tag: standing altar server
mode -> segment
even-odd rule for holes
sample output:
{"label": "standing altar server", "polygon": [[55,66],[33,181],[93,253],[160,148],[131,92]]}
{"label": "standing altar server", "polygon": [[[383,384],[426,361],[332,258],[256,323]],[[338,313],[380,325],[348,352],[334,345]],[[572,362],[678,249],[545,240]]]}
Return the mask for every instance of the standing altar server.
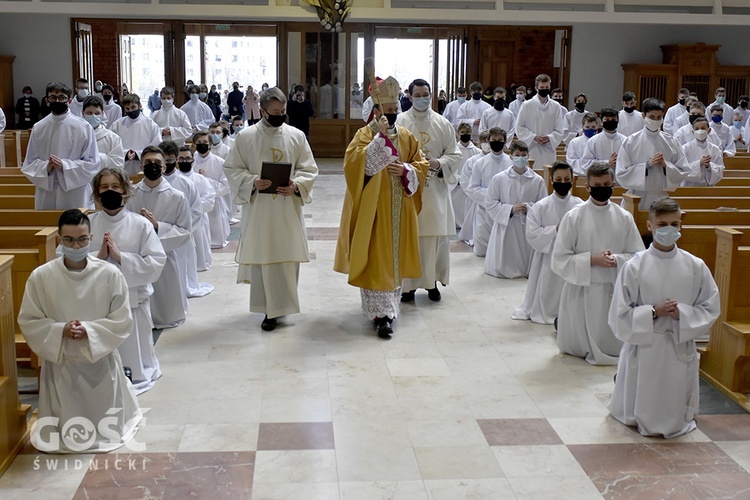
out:
{"label": "standing altar server", "polygon": [[516,134],[519,139],[527,144],[529,148],[529,158],[535,161],[537,168],[552,164],[556,159],[556,148],[561,142],[563,135],[563,120],[561,116],[561,105],[549,98],[550,92],[551,80],[548,75],[540,74],[535,79],[537,94],[522,105],[516,119]]}
{"label": "standing altar server", "polygon": [[[311,150],[303,132],[286,124],[286,97],[280,89],[273,87],[262,92],[260,99],[262,120],[239,134],[223,166],[235,202],[242,207],[242,221],[241,236],[235,259],[239,265],[237,282],[250,284],[250,311],[265,314],[261,326],[264,331],[275,330],[279,317],[300,312],[298,293],[299,263],[309,261],[307,237],[302,210],[303,204],[312,202],[312,191],[318,169]],[[275,194],[258,192],[271,187],[271,180],[260,178],[263,162],[276,163],[284,162],[292,164],[288,186],[279,186]]]}
{"label": "standing altar server", "polygon": [[445,285],[449,284],[450,269],[450,237],[456,235],[455,222],[449,184],[456,182],[455,173],[461,159],[461,154],[456,146],[455,131],[451,124],[443,117],[430,108],[431,90],[429,83],[421,79],[416,79],[409,86],[409,98],[413,104],[411,108],[397,117],[397,124],[409,130],[419,141],[420,148],[429,164],[429,171],[422,195],[422,208],[418,215],[419,235],[419,249],[423,275],[419,278],[405,278],[403,285],[402,301],[407,302],[413,300],[416,289],[421,288],[426,289],[430,300],[439,302],[441,295],[437,287],[437,281]]}

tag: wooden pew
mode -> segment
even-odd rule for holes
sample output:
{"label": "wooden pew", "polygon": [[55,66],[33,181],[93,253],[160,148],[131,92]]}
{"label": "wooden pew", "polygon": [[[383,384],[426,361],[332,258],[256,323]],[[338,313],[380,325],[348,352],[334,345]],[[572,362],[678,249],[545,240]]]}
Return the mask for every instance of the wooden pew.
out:
{"label": "wooden pew", "polygon": [[5,136],[4,132],[0,134],[0,170],[1,170],[6,167],[5,154]]}
{"label": "wooden pew", "polygon": [[[61,210],[44,210],[40,211],[19,209],[0,209],[0,226],[32,226],[40,228],[45,227],[57,227],[58,220],[63,211]],[[81,209],[87,214],[89,209]]]}
{"label": "wooden pew", "polygon": [[34,195],[0,195],[0,209],[20,209],[33,210],[35,205],[34,202]]}
{"label": "wooden pew", "polygon": [[750,170],[750,158],[747,154],[741,155],[738,152],[738,155],[734,157],[727,157],[723,159],[724,163],[725,169],[732,170]]}
{"label": "wooden pew", "polygon": [[[57,227],[50,227],[44,228],[25,226],[0,227],[0,255],[9,255],[14,257],[12,268],[12,284],[13,296],[18,298],[14,301],[14,318],[17,318],[25,288],[26,281],[34,269],[56,257],[57,235]],[[16,356],[19,361],[29,361],[31,366],[38,369],[38,361],[19,332],[16,336]]]}
{"label": "wooden pew", "polygon": [[0,195],[31,195],[33,196],[35,192],[35,188],[33,184],[6,184],[0,183]]}
{"label": "wooden pew", "polygon": [[18,394],[18,384],[15,349],[14,345],[15,341],[14,298],[12,291],[12,272],[13,256],[0,256],[0,477],[5,472],[28,439],[29,431],[27,420],[31,405],[21,404]]}
{"label": "wooden pew", "polygon": [[750,392],[750,230],[741,231],[728,227],[717,227],[715,231],[717,236],[717,252],[714,276],[719,288],[721,307],[720,317],[712,328],[709,343],[701,352],[700,367],[702,376],[750,412],[750,403],[745,395]]}
{"label": "wooden pew", "polygon": [[[21,174],[17,175],[13,174],[6,174],[4,175],[0,174],[0,184],[24,184],[33,185],[28,179],[27,177]],[[1,171],[6,169],[0,169]]]}
{"label": "wooden pew", "polygon": [[[691,198],[700,198],[700,196],[686,197],[685,207],[681,206],[683,213],[683,222],[687,225],[719,226],[724,225],[742,225],[750,223],[750,208],[741,208],[731,211],[720,211],[713,208],[686,208],[692,203]],[[625,209],[632,214],[641,234],[648,234],[646,222],[648,218],[648,211],[638,209],[641,198],[630,194],[623,195]],[[696,194],[705,194],[704,189],[714,190],[719,188],[679,188],[678,193],[686,192]],[[697,205],[710,205],[710,197],[703,196],[704,200],[693,201]],[[750,189],[745,189],[743,193],[745,198],[750,196]],[[747,205],[747,199],[735,202],[739,205]],[[679,203],[684,198],[676,195],[674,199]],[[716,207],[725,206],[721,202],[717,202]],[[719,196],[718,199],[725,200],[731,197],[723,197]]]}
{"label": "wooden pew", "polygon": [[22,165],[21,138],[21,131],[11,130],[5,130],[4,133],[3,147],[4,151],[4,167],[19,167]]}
{"label": "wooden pew", "polygon": [[19,167],[7,167],[3,168],[0,168],[0,176],[7,175],[23,175],[21,172],[21,168]]}
{"label": "wooden pew", "polygon": [[20,158],[19,166],[22,165],[24,160],[25,160],[29,142],[31,131],[30,129],[24,130],[19,131],[19,139],[18,137],[20,152],[19,150]]}

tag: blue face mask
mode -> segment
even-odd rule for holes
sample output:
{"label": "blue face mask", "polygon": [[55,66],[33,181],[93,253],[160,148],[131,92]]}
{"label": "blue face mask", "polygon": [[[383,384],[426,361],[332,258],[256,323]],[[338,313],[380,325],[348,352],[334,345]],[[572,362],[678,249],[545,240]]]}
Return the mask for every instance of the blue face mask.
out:
{"label": "blue face mask", "polygon": [[221,142],[222,136],[221,134],[210,134],[210,137],[213,145],[217,145]]}
{"label": "blue face mask", "polygon": [[742,121],[734,121],[734,125],[737,129],[741,129],[743,124]]}
{"label": "blue face mask", "polygon": [[458,96],[457,98],[458,102],[462,104],[466,102],[466,96]]}
{"label": "blue face mask", "polygon": [[244,129],[244,126],[242,125],[237,125],[235,126],[234,127],[234,133],[237,134]]}
{"label": "blue face mask", "polygon": [[418,111],[426,111],[430,107],[431,101],[431,97],[420,97],[418,98],[413,98],[412,101],[413,107]]}
{"label": "blue face mask", "polygon": [[61,246],[63,256],[74,262],[80,262],[85,259],[89,252],[89,245],[76,248]]}
{"label": "blue face mask", "polygon": [[96,115],[84,115],[83,118],[95,129],[100,125],[101,121],[100,117]]}
{"label": "blue face mask", "polygon": [[512,157],[514,168],[515,166],[518,170],[523,169],[527,166],[528,162],[528,157],[522,156],[514,156]]}
{"label": "blue face mask", "polygon": [[658,228],[654,231],[654,241],[663,246],[668,247],[674,245],[681,236],[679,228],[671,226],[666,226]]}
{"label": "blue face mask", "polygon": [[597,130],[595,129],[583,129],[583,134],[588,138],[592,138],[597,132]]}
{"label": "blue face mask", "polygon": [[716,123],[720,123],[722,120],[722,116],[718,115],[716,115],[711,117],[712,122]]}

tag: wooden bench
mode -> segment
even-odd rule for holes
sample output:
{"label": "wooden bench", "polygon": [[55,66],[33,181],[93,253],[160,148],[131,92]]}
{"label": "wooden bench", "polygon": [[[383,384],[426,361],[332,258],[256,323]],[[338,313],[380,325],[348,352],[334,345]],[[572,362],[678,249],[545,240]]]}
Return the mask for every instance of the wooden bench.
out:
{"label": "wooden bench", "polygon": [[719,289],[721,305],[720,317],[712,328],[709,343],[701,352],[700,367],[702,376],[750,412],[750,404],[745,394],[750,392],[750,230],[741,231],[728,227],[717,227],[715,230],[717,237],[716,261],[714,275]]}
{"label": "wooden bench", "polygon": [[4,160],[3,167],[20,167],[22,163],[21,156],[21,152],[20,131],[10,130],[5,130],[3,134],[3,140]]}
{"label": "wooden bench", "polygon": [[35,206],[34,199],[34,195],[0,195],[0,209],[20,209],[33,210]]}
{"label": "wooden bench", "polygon": [[[64,212],[61,210],[39,210],[41,211],[18,209],[0,209],[0,226],[32,226],[40,228],[45,227],[57,227],[58,222],[60,215]],[[89,209],[82,209],[83,213],[88,213]]]}
{"label": "wooden bench", "polygon": [[739,154],[734,157],[729,157],[723,158],[725,169],[732,170],[750,170],[750,158],[747,154],[741,155]]}
{"label": "wooden bench", "polygon": [[[44,228],[24,226],[16,227],[0,227],[0,255],[8,255],[14,257],[12,268],[12,288],[14,299],[14,318],[17,318],[27,279],[33,270],[56,257],[57,235],[57,227],[48,227]],[[38,361],[31,351],[20,333],[16,333],[16,356],[19,361],[28,361],[33,368],[38,368]]]}
{"label": "wooden bench", "polygon": [[35,186],[29,183],[25,184],[6,184],[0,183],[0,195],[34,195],[35,191]]}
{"label": "wooden bench", "polygon": [[[712,205],[710,196],[690,196],[684,197],[674,196],[675,200],[680,203],[683,214],[683,222],[687,225],[717,226],[726,225],[744,225],[750,223],[750,207],[727,211],[715,210],[719,207],[728,206],[720,201],[714,202],[715,208],[700,208],[701,205]],[[624,194],[623,198],[624,202],[623,207],[632,214],[639,231],[642,235],[649,233],[646,222],[648,218],[648,211],[638,209],[641,198],[630,194]],[[708,189],[712,190],[718,188],[681,188],[675,193],[690,193],[698,195],[706,193],[702,190]],[[743,197],[737,197],[736,206],[747,206],[748,200],[743,198],[750,197],[750,189],[745,189]],[[732,198],[718,196],[717,200],[725,201]],[[688,208],[693,204],[699,208]]]}
{"label": "wooden bench", "polygon": [[27,422],[30,405],[21,403],[18,394],[18,384],[15,349],[14,345],[15,341],[14,299],[18,301],[12,293],[12,272],[13,256],[0,256],[0,476],[5,472],[28,439],[29,428]]}
{"label": "wooden bench", "polygon": [[5,168],[0,168],[0,176],[7,175],[23,175],[20,167],[3,167]]}

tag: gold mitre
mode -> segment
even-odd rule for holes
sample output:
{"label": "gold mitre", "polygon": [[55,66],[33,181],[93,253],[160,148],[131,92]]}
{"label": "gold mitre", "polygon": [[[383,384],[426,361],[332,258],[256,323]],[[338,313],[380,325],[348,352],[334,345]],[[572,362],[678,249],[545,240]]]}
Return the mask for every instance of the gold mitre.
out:
{"label": "gold mitre", "polygon": [[399,82],[394,77],[390,76],[378,84],[379,99],[380,103],[393,103],[398,102],[400,86]]}

